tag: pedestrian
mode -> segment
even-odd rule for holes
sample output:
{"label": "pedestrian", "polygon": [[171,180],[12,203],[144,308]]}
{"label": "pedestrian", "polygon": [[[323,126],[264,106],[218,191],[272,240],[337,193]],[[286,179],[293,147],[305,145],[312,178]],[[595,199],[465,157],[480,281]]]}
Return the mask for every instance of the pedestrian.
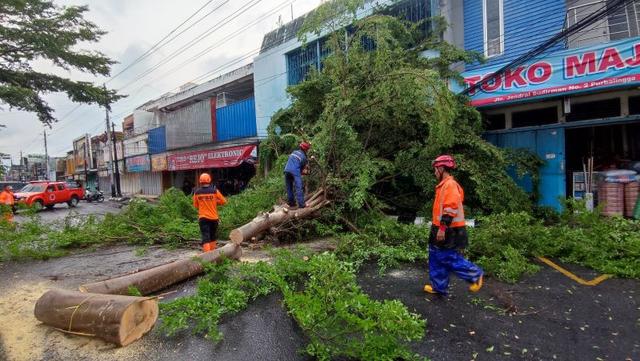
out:
{"label": "pedestrian", "polygon": [[217,247],[217,232],[219,221],[219,216],[217,210],[217,205],[225,205],[226,199],[212,183],[211,176],[207,173],[202,173],[199,178],[199,182],[201,187],[196,190],[193,196],[193,205],[198,211],[198,216],[199,226],[201,233],[201,243],[203,252],[214,251]]}
{"label": "pedestrian", "polygon": [[184,194],[188,196],[192,194],[193,189],[193,185],[190,180],[186,179],[185,179],[183,183],[182,190]]}
{"label": "pedestrian", "polygon": [[451,174],[452,170],[456,168],[456,163],[453,157],[449,155],[441,155],[432,162],[435,176],[439,183],[436,187],[431,230],[429,240],[429,276],[431,283],[424,286],[424,292],[435,294],[447,294],[449,279],[449,273],[453,272],[460,278],[470,283],[469,291],[474,292],[479,291],[483,284],[483,272],[481,268],[464,258],[461,252],[468,244],[468,236],[466,231],[463,205],[464,197],[464,191]]}
{"label": "pedestrian", "polygon": [[308,142],[305,141],[299,144],[299,149],[294,151],[290,154],[284,170],[286,189],[288,197],[288,204],[291,208],[296,206],[296,200],[299,208],[304,208],[306,205],[304,199],[304,194],[302,176],[308,164],[307,155],[306,155],[312,145]]}
{"label": "pedestrian", "polygon": [[0,209],[2,213],[3,218],[9,223],[13,223],[13,210],[15,203],[15,199],[12,186],[6,185],[4,189],[0,194]]}

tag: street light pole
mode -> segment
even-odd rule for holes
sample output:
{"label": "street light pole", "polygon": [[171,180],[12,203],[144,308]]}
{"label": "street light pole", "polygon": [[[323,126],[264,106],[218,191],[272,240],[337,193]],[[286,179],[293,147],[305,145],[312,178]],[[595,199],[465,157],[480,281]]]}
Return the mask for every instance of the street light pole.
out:
{"label": "street light pole", "polygon": [[112,128],[112,132],[111,132],[113,139],[112,138],[114,151],[115,168],[115,172],[116,188],[118,197],[122,196],[121,192],[120,183],[120,176],[118,162],[117,150],[116,146],[115,127],[114,123],[111,123]]}

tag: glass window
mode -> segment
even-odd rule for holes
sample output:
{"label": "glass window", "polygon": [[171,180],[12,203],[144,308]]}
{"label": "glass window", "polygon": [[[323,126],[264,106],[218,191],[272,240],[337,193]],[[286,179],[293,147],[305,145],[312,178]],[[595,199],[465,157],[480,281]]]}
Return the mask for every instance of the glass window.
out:
{"label": "glass window", "polygon": [[49,185],[47,188],[47,192],[53,192],[55,191],[55,187],[53,185]]}
{"label": "glass window", "polygon": [[520,127],[535,126],[553,124],[558,122],[558,114],[557,107],[550,107],[546,108],[516,112],[512,112],[512,128],[518,128]]}
{"label": "glass window", "polygon": [[608,118],[621,116],[621,105],[619,97],[613,99],[601,100],[575,104],[571,104],[571,113],[566,115],[566,121],[569,122],[596,119]]}
{"label": "glass window", "polygon": [[57,189],[58,191],[62,191],[64,190],[64,186],[62,184],[58,184],[60,185],[57,185]]}
{"label": "glass window", "polygon": [[503,0],[483,0],[483,13],[484,17],[483,21],[484,27],[484,43],[485,56],[490,57],[500,55],[504,52],[504,37]]}

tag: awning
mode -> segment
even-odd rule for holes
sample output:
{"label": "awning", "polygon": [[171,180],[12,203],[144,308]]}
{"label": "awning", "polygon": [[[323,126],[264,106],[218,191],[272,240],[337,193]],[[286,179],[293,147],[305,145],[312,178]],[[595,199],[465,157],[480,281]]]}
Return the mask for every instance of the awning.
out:
{"label": "awning", "polygon": [[256,145],[244,145],[218,149],[187,152],[170,155],[167,157],[168,169],[171,171],[200,169],[207,168],[221,168],[236,167],[246,160],[251,160],[257,158],[257,149]]}

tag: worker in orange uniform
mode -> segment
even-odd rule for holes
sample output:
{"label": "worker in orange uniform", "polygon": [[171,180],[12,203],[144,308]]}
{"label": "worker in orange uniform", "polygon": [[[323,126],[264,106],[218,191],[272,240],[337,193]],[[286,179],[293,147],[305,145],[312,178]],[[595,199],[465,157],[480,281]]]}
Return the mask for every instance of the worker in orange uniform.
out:
{"label": "worker in orange uniform", "polygon": [[212,183],[211,175],[204,173],[199,176],[200,188],[196,190],[193,196],[193,205],[198,211],[199,225],[201,233],[201,242],[203,252],[214,251],[217,247],[217,231],[219,222],[219,218],[217,210],[217,205],[224,205],[226,201],[225,197],[216,188]]}
{"label": "worker in orange uniform", "polygon": [[7,185],[4,189],[0,194],[0,204],[2,208],[3,217],[7,222],[12,223],[13,221],[13,209],[15,202],[12,185]]}
{"label": "worker in orange uniform", "polygon": [[452,272],[462,279],[470,283],[469,291],[474,292],[479,291],[483,283],[483,270],[473,263],[464,258],[460,251],[468,245],[468,236],[466,231],[463,205],[464,191],[451,174],[452,170],[457,167],[454,158],[449,155],[441,155],[432,162],[435,175],[439,183],[436,187],[431,231],[429,239],[429,275],[431,283],[424,286],[424,292],[435,294],[447,294],[449,279],[449,273]]}

